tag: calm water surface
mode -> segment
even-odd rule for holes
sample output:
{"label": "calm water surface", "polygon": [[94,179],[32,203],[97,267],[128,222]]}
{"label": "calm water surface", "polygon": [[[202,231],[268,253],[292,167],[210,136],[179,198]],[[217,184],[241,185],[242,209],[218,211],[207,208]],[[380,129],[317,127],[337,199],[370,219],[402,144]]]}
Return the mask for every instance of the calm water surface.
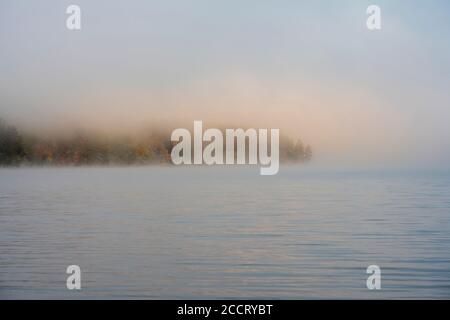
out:
{"label": "calm water surface", "polygon": [[[278,176],[260,176],[257,168],[204,168],[143,167],[139,168],[90,168],[0,169],[0,299],[23,298],[151,298],[446,298],[450,298],[450,175],[442,173],[343,173],[313,171],[301,168],[282,168]],[[366,268],[373,263],[382,268],[382,291],[369,291],[366,287]],[[82,272],[82,291],[66,290],[66,267],[73,264],[80,265]]]}

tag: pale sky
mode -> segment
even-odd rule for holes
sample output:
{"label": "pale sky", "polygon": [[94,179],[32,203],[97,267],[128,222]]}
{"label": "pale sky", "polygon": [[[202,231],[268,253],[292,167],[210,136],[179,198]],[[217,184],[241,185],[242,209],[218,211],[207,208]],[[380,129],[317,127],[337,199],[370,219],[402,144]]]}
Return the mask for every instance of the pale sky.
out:
{"label": "pale sky", "polygon": [[[12,123],[37,129],[83,127],[107,130],[129,130],[150,123],[182,123],[190,129],[194,120],[203,120],[206,125],[246,125],[254,127],[277,128],[312,145],[316,161],[325,163],[384,164],[437,167],[447,167],[450,162],[450,2],[413,0],[385,1],[299,1],[239,1],[181,0],[177,1],[73,0],[69,1],[53,0],[28,1],[0,0],[0,117]],[[82,14],[82,31],[66,30],[66,9],[69,4],[79,4]],[[366,7],[371,4],[380,5],[382,18],[382,30],[370,32],[366,27]]]}

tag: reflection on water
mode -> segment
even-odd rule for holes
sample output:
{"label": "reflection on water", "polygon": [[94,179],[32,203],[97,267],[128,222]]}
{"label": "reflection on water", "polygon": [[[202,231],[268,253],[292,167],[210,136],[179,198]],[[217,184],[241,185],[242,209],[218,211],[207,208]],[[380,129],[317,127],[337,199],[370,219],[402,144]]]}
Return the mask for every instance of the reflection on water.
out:
{"label": "reflection on water", "polygon": [[[338,173],[307,171],[302,168],[282,168],[277,176],[259,176],[257,168],[147,168],[4,169],[0,170],[0,298],[289,298],[450,298],[450,176],[443,174],[370,173]],[[366,287],[366,266],[377,264],[382,268],[382,291],[369,291]],[[66,290],[66,266],[78,264],[82,271],[82,291]]]}

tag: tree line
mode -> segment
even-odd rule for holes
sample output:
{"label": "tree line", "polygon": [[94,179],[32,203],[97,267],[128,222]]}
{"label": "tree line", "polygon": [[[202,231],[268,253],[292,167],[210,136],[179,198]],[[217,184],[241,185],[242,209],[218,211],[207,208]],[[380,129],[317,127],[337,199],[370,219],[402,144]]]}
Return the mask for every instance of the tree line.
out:
{"label": "tree line", "polygon": [[[45,137],[32,134],[22,133],[15,127],[0,119],[0,166],[40,165],[74,166],[87,165],[130,165],[171,163],[170,153],[174,144],[170,139],[170,134],[159,130],[154,130],[139,136],[126,136],[126,135],[110,137],[82,132],[75,132],[67,136]],[[280,140],[280,160],[284,162],[299,163],[309,161],[312,157],[312,150],[310,146],[303,144],[301,140],[295,140],[281,135]]]}

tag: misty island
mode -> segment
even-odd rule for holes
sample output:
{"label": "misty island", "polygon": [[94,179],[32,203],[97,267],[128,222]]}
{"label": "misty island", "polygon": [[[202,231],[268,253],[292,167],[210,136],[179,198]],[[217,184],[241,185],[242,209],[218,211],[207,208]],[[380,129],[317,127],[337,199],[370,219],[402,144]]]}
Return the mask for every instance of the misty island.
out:
{"label": "misty island", "polygon": [[[136,165],[159,164],[172,164],[171,153],[177,142],[171,140],[171,130],[151,129],[138,134],[128,135],[108,135],[76,130],[57,135],[39,134],[22,131],[0,119],[0,166],[71,166],[94,165]],[[279,141],[279,157],[281,162],[288,163],[303,163],[312,159],[312,150],[310,146],[305,144],[299,139],[294,139],[280,134]],[[250,142],[246,141],[247,151],[250,146]],[[237,148],[235,143],[233,148]]]}

